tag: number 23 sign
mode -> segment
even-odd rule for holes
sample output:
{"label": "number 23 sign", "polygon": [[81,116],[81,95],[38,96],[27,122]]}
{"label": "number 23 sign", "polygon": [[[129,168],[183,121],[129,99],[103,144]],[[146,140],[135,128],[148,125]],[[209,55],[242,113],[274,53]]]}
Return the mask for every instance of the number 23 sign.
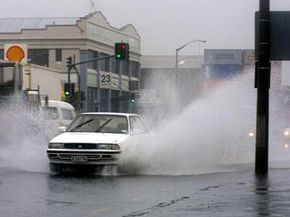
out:
{"label": "number 23 sign", "polygon": [[101,83],[105,84],[106,83],[110,83],[111,81],[111,76],[109,75],[101,75]]}
{"label": "number 23 sign", "polygon": [[111,84],[111,75],[109,74],[101,74],[100,77],[100,84],[102,88],[110,88]]}

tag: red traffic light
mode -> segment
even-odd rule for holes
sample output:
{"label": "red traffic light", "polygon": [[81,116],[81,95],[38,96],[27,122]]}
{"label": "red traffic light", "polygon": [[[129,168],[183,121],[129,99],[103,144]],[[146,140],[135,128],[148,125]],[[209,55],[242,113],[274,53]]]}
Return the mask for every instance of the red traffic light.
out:
{"label": "red traffic light", "polygon": [[115,43],[115,58],[118,60],[129,60],[129,44],[127,43]]}

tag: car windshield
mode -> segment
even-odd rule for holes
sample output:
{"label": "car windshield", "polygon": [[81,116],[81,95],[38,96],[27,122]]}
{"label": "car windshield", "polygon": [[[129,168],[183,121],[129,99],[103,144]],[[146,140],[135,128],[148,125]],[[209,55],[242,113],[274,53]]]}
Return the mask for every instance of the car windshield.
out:
{"label": "car windshield", "polygon": [[128,132],[128,124],[127,119],[125,116],[117,115],[105,115],[85,114],[77,117],[66,130],[68,132],[85,132],[106,133],[112,133],[127,134]]}

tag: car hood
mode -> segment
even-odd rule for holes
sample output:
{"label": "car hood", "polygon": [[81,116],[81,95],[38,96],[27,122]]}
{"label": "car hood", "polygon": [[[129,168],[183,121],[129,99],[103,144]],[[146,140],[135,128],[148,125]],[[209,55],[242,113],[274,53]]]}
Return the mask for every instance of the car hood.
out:
{"label": "car hood", "polygon": [[119,134],[99,133],[95,133],[71,132],[66,132],[54,137],[51,141],[50,139],[50,143],[121,143],[129,137],[129,135],[127,134]]}

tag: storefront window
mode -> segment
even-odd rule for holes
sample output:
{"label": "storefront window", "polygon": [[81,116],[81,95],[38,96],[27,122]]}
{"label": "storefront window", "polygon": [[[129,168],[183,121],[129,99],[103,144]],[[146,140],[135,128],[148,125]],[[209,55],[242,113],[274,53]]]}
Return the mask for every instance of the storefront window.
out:
{"label": "storefront window", "polygon": [[28,49],[28,58],[31,62],[32,63],[38,65],[49,67],[49,50],[47,49]]}

